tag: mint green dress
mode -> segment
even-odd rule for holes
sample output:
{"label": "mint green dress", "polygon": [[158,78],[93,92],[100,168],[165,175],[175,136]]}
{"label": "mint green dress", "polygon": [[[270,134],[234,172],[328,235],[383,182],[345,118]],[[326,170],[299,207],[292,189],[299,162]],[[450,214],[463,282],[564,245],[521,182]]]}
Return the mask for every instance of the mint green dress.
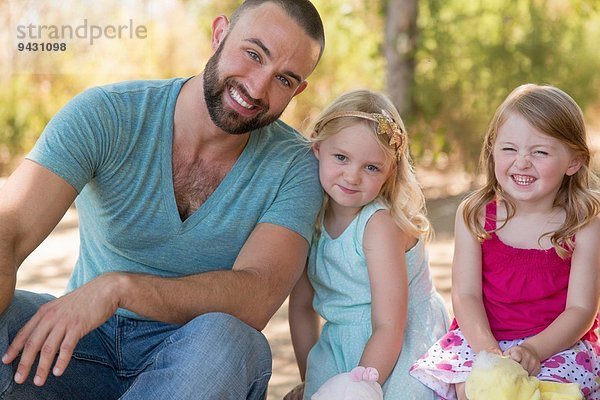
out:
{"label": "mint green dress", "polygon": [[[365,346],[372,332],[370,284],[363,247],[363,235],[368,221],[375,212],[386,208],[378,203],[370,203],[363,208],[359,214],[338,238],[332,239],[324,229],[318,242],[312,245],[308,266],[308,275],[315,292],[313,307],[326,321],[318,341],[309,353],[306,378],[304,399],[308,400],[326,380],[337,374],[350,371],[357,366]],[[436,291],[430,275],[428,258],[423,241],[419,242],[406,253],[409,287],[408,317],[401,354],[395,367],[383,387],[385,400],[402,399],[416,399],[420,400],[435,399],[435,393],[409,374],[410,367],[420,357],[446,332],[449,326],[449,319],[443,300]]]}

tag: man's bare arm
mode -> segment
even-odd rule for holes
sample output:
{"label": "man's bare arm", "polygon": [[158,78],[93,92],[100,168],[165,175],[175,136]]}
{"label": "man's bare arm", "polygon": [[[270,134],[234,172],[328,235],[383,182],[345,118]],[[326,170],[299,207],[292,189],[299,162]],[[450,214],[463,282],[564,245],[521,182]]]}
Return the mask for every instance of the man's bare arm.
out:
{"label": "man's bare arm", "polygon": [[30,160],[25,160],[11,175],[0,190],[0,312],[4,311],[11,301],[15,288],[17,270],[23,261],[48,235],[58,223],[74,200],[77,194],[74,188],[60,177]]}

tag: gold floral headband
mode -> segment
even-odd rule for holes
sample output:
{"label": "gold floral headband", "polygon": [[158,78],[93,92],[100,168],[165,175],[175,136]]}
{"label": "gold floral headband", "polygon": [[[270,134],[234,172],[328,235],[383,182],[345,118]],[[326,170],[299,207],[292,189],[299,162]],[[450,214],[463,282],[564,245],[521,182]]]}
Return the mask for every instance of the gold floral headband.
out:
{"label": "gold floral headband", "polygon": [[316,125],[315,131],[319,131],[328,123],[334,119],[345,117],[355,117],[377,122],[377,135],[386,135],[389,140],[387,143],[395,148],[396,159],[399,161],[404,151],[406,144],[406,134],[402,129],[384,109],[381,113],[369,113],[357,111],[342,111],[333,113],[325,118]]}

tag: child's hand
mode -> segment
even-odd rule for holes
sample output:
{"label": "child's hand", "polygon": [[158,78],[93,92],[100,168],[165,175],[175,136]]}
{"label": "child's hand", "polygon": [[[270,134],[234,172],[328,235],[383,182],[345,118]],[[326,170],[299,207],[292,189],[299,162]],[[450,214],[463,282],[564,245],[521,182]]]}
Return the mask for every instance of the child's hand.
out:
{"label": "child's hand", "polygon": [[379,374],[376,368],[359,366],[353,369],[350,373],[351,379],[356,382],[363,381],[372,382],[376,382],[379,378]]}
{"label": "child's hand", "polygon": [[513,360],[517,362],[528,372],[530,376],[536,376],[540,372],[541,366],[540,368],[541,361],[536,351],[531,347],[525,343],[521,343],[520,345],[509,348],[504,353],[505,356],[509,356]]}
{"label": "child's hand", "polygon": [[490,347],[485,350],[488,353],[495,354],[500,356],[504,355],[503,354],[502,350],[498,347]]}
{"label": "child's hand", "polygon": [[302,400],[304,392],[304,383],[301,383],[295,387],[289,392],[284,396],[283,400]]}

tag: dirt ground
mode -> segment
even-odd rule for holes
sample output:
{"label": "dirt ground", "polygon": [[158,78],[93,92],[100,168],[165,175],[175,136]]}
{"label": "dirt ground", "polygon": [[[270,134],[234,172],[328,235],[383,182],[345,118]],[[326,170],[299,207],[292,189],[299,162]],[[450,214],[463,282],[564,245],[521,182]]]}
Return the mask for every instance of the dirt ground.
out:
{"label": "dirt ground", "polygon": [[[451,177],[429,173],[425,176],[420,176],[428,201],[429,216],[436,232],[435,238],[429,247],[432,276],[437,287],[450,309],[450,265],[453,249],[453,238],[452,233],[456,208],[469,184],[469,177],[458,174]],[[18,288],[41,292],[46,292],[59,296],[63,291],[77,257],[77,251],[79,244],[77,214],[75,209],[71,209],[51,234],[28,258],[21,267],[18,274]],[[270,384],[268,400],[280,399],[299,382],[299,378],[290,339],[287,318],[287,300],[278,311],[264,331],[271,345],[273,353],[273,374]],[[444,182],[443,188],[439,183]]]}

